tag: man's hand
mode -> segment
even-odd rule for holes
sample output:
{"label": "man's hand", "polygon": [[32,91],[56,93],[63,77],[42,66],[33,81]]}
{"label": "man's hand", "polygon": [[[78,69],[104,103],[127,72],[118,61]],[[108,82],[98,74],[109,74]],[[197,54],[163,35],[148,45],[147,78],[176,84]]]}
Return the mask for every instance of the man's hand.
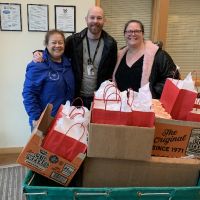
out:
{"label": "man's hand", "polygon": [[33,120],[32,123],[33,128],[35,128],[37,126],[38,122],[38,120]]}
{"label": "man's hand", "polygon": [[43,53],[39,51],[35,51],[33,54],[33,62],[37,63],[38,62],[43,62],[43,57],[42,59]]}

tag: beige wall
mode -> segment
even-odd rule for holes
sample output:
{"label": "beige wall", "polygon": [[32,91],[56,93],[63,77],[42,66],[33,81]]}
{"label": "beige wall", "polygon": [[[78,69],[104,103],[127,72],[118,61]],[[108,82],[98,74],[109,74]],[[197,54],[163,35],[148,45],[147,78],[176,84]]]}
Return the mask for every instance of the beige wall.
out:
{"label": "beige wall", "polygon": [[49,28],[55,28],[54,21],[54,5],[72,5],[76,6],[76,28],[77,32],[84,28],[86,24],[84,18],[87,12],[88,8],[95,4],[95,0],[42,0],[24,0],[4,1],[0,0],[0,3],[20,3],[22,10],[22,32],[0,31],[0,100],[0,148],[13,147],[20,147],[25,145],[30,135],[30,128],[28,124],[28,117],[25,112],[22,102],[22,96],[21,94],[24,80],[24,76],[27,63],[32,59],[32,51],[36,49],[44,49],[43,42],[45,32],[28,32],[27,23],[27,4],[49,4]]}

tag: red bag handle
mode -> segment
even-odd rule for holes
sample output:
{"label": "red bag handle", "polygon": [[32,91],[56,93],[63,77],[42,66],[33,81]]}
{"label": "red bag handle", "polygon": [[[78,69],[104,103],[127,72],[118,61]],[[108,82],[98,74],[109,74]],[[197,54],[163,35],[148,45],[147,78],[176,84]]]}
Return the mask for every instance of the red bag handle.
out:
{"label": "red bag handle", "polygon": [[80,100],[82,104],[82,106],[79,106],[82,108],[82,112],[73,113],[76,109],[76,107],[72,109],[72,110],[69,114],[70,119],[74,119],[74,117],[78,115],[82,115],[83,118],[85,115],[85,109],[83,107],[83,100],[79,97],[78,97],[73,100],[71,105],[73,105],[75,101]]}
{"label": "red bag handle", "polygon": [[83,132],[80,137],[79,140],[80,142],[80,139],[84,136],[85,130],[85,125],[84,127],[83,123],[76,123],[74,124],[70,127],[69,128],[66,132],[65,135],[67,135],[71,129],[75,126],[80,124],[83,129]]}
{"label": "red bag handle", "polygon": [[[116,94],[116,101],[117,99],[117,95],[118,97],[117,93],[118,95],[120,93],[118,89],[115,84],[109,83],[111,84],[109,84],[104,88],[103,97],[104,101],[105,101],[107,92],[108,92],[110,88],[115,88],[116,89],[116,93],[112,93],[112,94]],[[109,96],[110,96],[110,95],[109,94]]]}
{"label": "red bag handle", "polygon": [[112,93],[108,95],[107,98],[106,100],[105,98],[105,110],[106,110],[108,99],[109,101],[109,96],[113,95],[111,94],[117,94],[115,95],[119,97],[119,99],[117,100],[111,100],[113,101],[117,101],[115,102],[120,101],[120,110],[121,112],[122,103],[120,94],[116,93]]}
{"label": "red bag handle", "polygon": [[84,106],[83,103],[83,101],[81,97],[79,97],[75,98],[72,102],[71,105],[74,105],[74,102],[78,100],[80,100],[82,104],[82,106]]}
{"label": "red bag handle", "polygon": [[72,109],[72,110],[69,114],[70,119],[74,119],[74,117],[78,115],[82,115],[83,118],[85,115],[85,111],[82,105],[81,107],[83,112],[79,112],[73,113],[77,108],[76,107]]}

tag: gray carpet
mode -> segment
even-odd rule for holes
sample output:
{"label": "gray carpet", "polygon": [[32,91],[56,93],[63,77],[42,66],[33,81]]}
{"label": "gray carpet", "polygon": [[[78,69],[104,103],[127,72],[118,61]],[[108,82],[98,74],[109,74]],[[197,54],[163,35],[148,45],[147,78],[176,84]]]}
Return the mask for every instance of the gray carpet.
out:
{"label": "gray carpet", "polygon": [[24,167],[16,164],[17,165],[14,165],[0,166],[0,200],[25,200],[25,198],[22,193],[22,184],[24,180],[26,174],[28,170]]}

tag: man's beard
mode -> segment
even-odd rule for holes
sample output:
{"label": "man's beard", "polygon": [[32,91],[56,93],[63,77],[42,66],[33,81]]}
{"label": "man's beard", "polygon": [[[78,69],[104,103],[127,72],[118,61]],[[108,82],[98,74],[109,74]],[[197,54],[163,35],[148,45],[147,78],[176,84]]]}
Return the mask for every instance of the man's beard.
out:
{"label": "man's beard", "polygon": [[89,31],[93,34],[95,35],[100,33],[102,30],[103,26],[97,25],[91,25],[89,26],[88,27]]}

